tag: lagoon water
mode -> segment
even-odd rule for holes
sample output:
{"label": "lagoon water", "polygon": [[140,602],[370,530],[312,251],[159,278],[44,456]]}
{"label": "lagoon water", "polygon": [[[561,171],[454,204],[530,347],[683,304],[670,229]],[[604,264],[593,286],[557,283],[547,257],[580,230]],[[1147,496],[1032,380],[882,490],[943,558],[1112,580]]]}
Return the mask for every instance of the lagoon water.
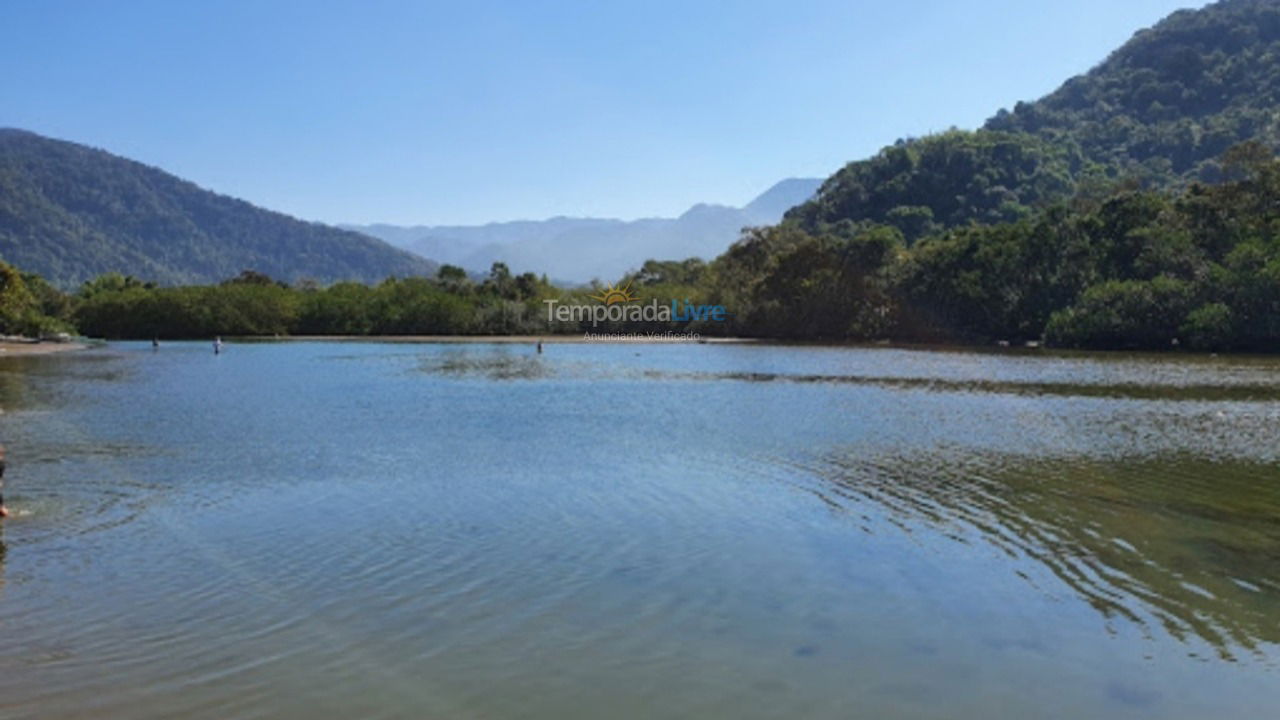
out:
{"label": "lagoon water", "polygon": [[545,355],[515,344],[238,343],[216,358],[206,343],[119,344],[81,353],[0,360],[0,438],[9,449],[8,498],[16,514],[0,527],[0,718],[563,718],[570,717],[1181,718],[1273,716],[1280,705],[1280,360],[733,345],[548,345]]}

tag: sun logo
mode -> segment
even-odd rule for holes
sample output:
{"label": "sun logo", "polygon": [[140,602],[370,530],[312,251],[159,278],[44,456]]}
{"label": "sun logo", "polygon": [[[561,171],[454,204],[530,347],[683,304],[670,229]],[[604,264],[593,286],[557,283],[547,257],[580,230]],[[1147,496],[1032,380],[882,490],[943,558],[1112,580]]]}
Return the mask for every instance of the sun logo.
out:
{"label": "sun logo", "polygon": [[606,305],[610,305],[638,301],[640,298],[631,294],[630,289],[631,284],[629,282],[625,287],[618,288],[611,284],[599,295],[590,296]]}

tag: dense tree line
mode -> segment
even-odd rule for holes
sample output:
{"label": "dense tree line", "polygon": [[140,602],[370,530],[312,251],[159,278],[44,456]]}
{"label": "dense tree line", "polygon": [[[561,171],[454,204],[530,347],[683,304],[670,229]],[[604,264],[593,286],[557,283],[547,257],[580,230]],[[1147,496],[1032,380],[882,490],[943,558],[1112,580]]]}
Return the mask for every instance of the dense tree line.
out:
{"label": "dense tree line", "polygon": [[1280,350],[1280,164],[1262,144],[1250,143],[1235,147],[1223,158],[1223,171],[1232,180],[1218,185],[1195,184],[1177,195],[1120,183],[1103,195],[1091,188],[1012,222],[968,225],[930,234],[909,245],[899,226],[851,222],[828,224],[811,233],[791,223],[753,230],[708,268],[709,297],[736,310],[730,333],[786,338],[968,342],[1044,340],[1055,346],[1099,348]]}
{"label": "dense tree line", "polygon": [[[494,335],[663,330],[681,329],[672,323],[601,322],[548,320],[546,300],[569,305],[600,305],[601,286],[562,289],[531,273],[513,275],[503,263],[495,263],[487,277],[476,282],[458,266],[443,265],[433,277],[390,278],[375,285],[347,282],[322,287],[312,281],[287,285],[250,270],[218,285],[162,287],[113,272],[86,283],[74,295],[60,295],[65,304],[61,316],[88,336],[118,339],[174,339],[231,336],[340,335]],[[707,264],[700,260],[678,262],[651,261],[616,285],[649,299],[701,300],[709,290],[704,284]]]}
{"label": "dense tree line", "polygon": [[161,287],[117,274],[107,274],[83,285],[73,298],[72,316],[78,328],[87,335],[110,338],[198,338],[216,335],[247,335],[260,336],[314,334],[366,335],[467,334],[507,334],[548,331],[542,313],[541,297],[563,293],[532,273],[512,275],[503,263],[496,263],[486,279],[475,283],[461,268],[443,265],[434,277],[390,278],[373,286],[348,281],[323,287],[309,281],[288,285],[251,270],[218,285]]}
{"label": "dense tree line", "polygon": [[35,338],[71,330],[72,299],[51,286],[38,275],[22,272],[8,263],[0,262],[0,334],[25,336]]}
{"label": "dense tree line", "polygon": [[300,282],[290,285],[251,270],[217,285],[162,287],[117,274],[102,275],[68,296],[34,276],[0,263],[0,331],[39,334],[75,327],[87,335],[114,338],[201,338],[216,335],[286,335],[527,334],[623,331],[679,331],[782,339],[975,343],[1041,341],[1060,347],[1280,351],[1280,162],[1265,145],[1250,142],[1231,149],[1220,162],[1227,181],[1214,185],[1194,184],[1179,193],[1143,189],[1138,183],[1115,183],[1107,192],[1085,185],[1070,197],[1009,221],[937,230],[910,242],[900,226],[869,221],[824,223],[811,232],[792,222],[747,230],[740,241],[715,260],[650,261],[615,284],[646,302],[723,306],[729,317],[688,321],[548,322],[545,301],[598,305],[601,288],[562,289],[532,274],[514,275],[499,262],[484,279],[474,280],[460,268],[445,265],[432,277],[391,278],[377,284]]}

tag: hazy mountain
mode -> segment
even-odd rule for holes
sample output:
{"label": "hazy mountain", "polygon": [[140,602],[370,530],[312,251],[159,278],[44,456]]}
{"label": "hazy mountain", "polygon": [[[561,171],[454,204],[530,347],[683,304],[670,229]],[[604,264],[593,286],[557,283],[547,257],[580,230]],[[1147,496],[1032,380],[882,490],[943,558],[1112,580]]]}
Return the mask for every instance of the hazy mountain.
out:
{"label": "hazy mountain", "polygon": [[15,129],[0,129],[0,259],[42,275],[57,285],[69,287],[108,271],[115,271],[166,284],[218,282],[249,268],[287,282],[300,279],[377,281],[391,275],[431,274],[435,264],[369,236],[320,224],[306,222],[208,191],[160,170],[96,149]]}
{"label": "hazy mountain", "polygon": [[458,265],[473,271],[486,271],[494,261],[503,261],[515,272],[530,271],[569,282],[586,282],[592,279],[613,280],[653,258],[715,257],[729,247],[743,227],[776,223],[787,209],[810,198],[822,181],[794,178],[780,181],[742,208],[704,204],[696,205],[677,218],[653,218],[625,221],[608,219],[557,217],[541,221],[516,221],[473,226],[432,226],[356,225],[344,226],[373,236],[439,262]]}
{"label": "hazy mountain", "polygon": [[777,183],[749,203],[742,209],[745,214],[755,220],[755,224],[772,224],[777,222],[787,210],[812,198],[822,182],[820,179],[802,178],[788,178]]}

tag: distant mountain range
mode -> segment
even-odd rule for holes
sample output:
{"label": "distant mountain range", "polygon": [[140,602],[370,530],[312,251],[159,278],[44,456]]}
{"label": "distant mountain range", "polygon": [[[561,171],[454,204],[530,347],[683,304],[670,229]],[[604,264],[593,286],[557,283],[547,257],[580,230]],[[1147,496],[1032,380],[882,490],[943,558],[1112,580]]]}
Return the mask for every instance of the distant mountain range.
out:
{"label": "distant mountain range", "polygon": [[821,184],[821,179],[793,178],[779,182],[741,208],[707,204],[695,205],[677,218],[650,218],[628,221],[612,219],[557,217],[540,221],[515,221],[472,226],[443,226],[347,225],[342,227],[377,237],[391,244],[439,262],[453,264],[474,272],[485,272],[495,261],[505,262],[513,272],[535,272],[559,281],[582,283],[597,279],[611,282],[650,259],[701,257],[709,260],[726,250],[744,227],[777,223],[788,209],[811,198]]}
{"label": "distant mountain range", "polygon": [[101,273],[116,271],[163,284],[214,283],[251,269],[288,282],[310,277],[324,283],[342,280],[379,281],[386,277],[434,274],[436,264],[365,235],[325,225],[306,222],[208,191],[160,170],[96,149],[15,129],[0,129],[0,258],[24,270],[37,272],[59,287],[70,288]]}
{"label": "distant mountain range", "polygon": [[307,278],[326,283],[345,280],[376,282],[390,276],[433,275],[442,261],[484,274],[495,261],[505,262],[513,272],[533,271],[563,282],[584,283],[593,279],[614,280],[652,258],[714,257],[725,250],[746,226],[776,223],[787,209],[808,200],[821,183],[819,179],[784,179],[742,208],[699,203],[677,218],[656,218],[631,221],[567,217],[472,226],[403,226],[379,225],[335,227],[303,221],[207,190],[155,168],[93,148],[16,129],[0,129],[0,260],[39,274],[67,290],[86,280],[112,271],[163,284],[216,283],[250,269],[290,283]]}

